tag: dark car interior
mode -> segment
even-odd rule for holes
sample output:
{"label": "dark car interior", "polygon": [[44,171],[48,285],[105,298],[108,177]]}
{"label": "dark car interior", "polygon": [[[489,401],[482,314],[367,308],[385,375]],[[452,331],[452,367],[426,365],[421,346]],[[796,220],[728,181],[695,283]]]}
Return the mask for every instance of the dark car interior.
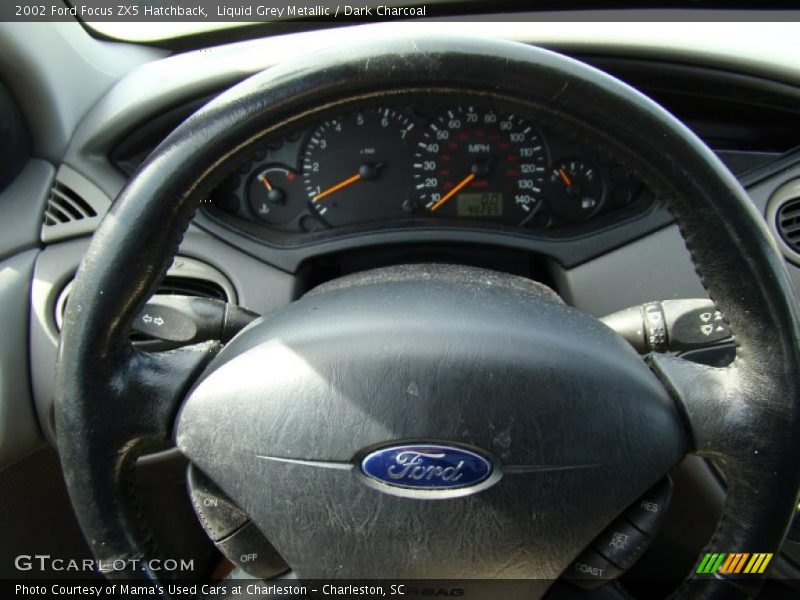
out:
{"label": "dark car interior", "polygon": [[[257,582],[405,580],[409,595],[529,598],[795,598],[800,589],[798,308],[800,263],[800,40],[791,22],[561,22],[554,20],[374,23],[275,33],[257,28],[153,41],[117,40],[80,22],[0,23],[0,565],[0,577],[18,582],[136,580],[167,596],[167,584]],[[108,568],[55,568],[52,559],[92,558]],[[192,565],[175,574],[152,565]]]}

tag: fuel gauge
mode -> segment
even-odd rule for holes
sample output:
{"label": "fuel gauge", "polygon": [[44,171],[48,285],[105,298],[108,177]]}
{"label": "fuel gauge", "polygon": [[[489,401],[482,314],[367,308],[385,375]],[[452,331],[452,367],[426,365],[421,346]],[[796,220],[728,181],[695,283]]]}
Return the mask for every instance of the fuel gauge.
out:
{"label": "fuel gauge", "polygon": [[252,178],[249,186],[248,199],[251,210],[262,221],[272,225],[284,225],[293,219],[304,209],[305,203],[304,191],[301,179],[294,171],[284,165],[270,165],[256,172]]}
{"label": "fuel gauge", "polygon": [[581,221],[595,214],[602,204],[605,193],[605,185],[602,177],[596,168],[584,159],[575,158],[562,161],[554,166],[550,171],[549,176],[548,202],[552,211],[557,215],[569,221]]}

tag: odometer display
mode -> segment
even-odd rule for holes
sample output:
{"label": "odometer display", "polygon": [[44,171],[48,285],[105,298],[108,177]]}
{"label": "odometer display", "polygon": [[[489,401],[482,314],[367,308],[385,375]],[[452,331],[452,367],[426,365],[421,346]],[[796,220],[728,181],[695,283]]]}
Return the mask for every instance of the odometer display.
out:
{"label": "odometer display", "polygon": [[457,210],[458,217],[501,217],[503,214],[503,195],[499,193],[463,193],[456,196]]}
{"label": "odometer display", "polygon": [[420,203],[430,215],[445,217],[458,217],[487,218],[513,224],[524,224],[540,209],[548,161],[547,152],[543,139],[534,126],[518,116],[468,106],[448,109],[433,120],[423,133],[414,156],[414,185]]}

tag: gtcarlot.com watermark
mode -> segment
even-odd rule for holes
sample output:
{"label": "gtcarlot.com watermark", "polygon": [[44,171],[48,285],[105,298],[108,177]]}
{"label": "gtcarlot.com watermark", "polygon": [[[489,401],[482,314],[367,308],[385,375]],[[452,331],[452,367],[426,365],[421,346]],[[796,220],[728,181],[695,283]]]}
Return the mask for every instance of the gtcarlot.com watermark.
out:
{"label": "gtcarlot.com watermark", "polygon": [[108,573],[127,571],[177,572],[184,573],[194,571],[194,559],[152,559],[146,560],[134,558],[109,560],[98,560],[89,558],[75,559],[60,558],[45,554],[27,555],[23,554],[17,556],[14,561],[14,565],[17,570],[23,572],[45,572],[54,573],[65,572]]}

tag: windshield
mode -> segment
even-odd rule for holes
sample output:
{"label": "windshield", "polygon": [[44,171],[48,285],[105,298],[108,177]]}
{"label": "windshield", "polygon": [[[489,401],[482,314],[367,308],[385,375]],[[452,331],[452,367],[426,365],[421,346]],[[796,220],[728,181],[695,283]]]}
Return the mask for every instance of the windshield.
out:
{"label": "windshield", "polygon": [[258,22],[225,22],[221,21],[205,22],[156,22],[152,23],[89,21],[84,24],[92,30],[106,37],[124,41],[137,42],[153,42],[191,36],[209,32],[258,25]]}

